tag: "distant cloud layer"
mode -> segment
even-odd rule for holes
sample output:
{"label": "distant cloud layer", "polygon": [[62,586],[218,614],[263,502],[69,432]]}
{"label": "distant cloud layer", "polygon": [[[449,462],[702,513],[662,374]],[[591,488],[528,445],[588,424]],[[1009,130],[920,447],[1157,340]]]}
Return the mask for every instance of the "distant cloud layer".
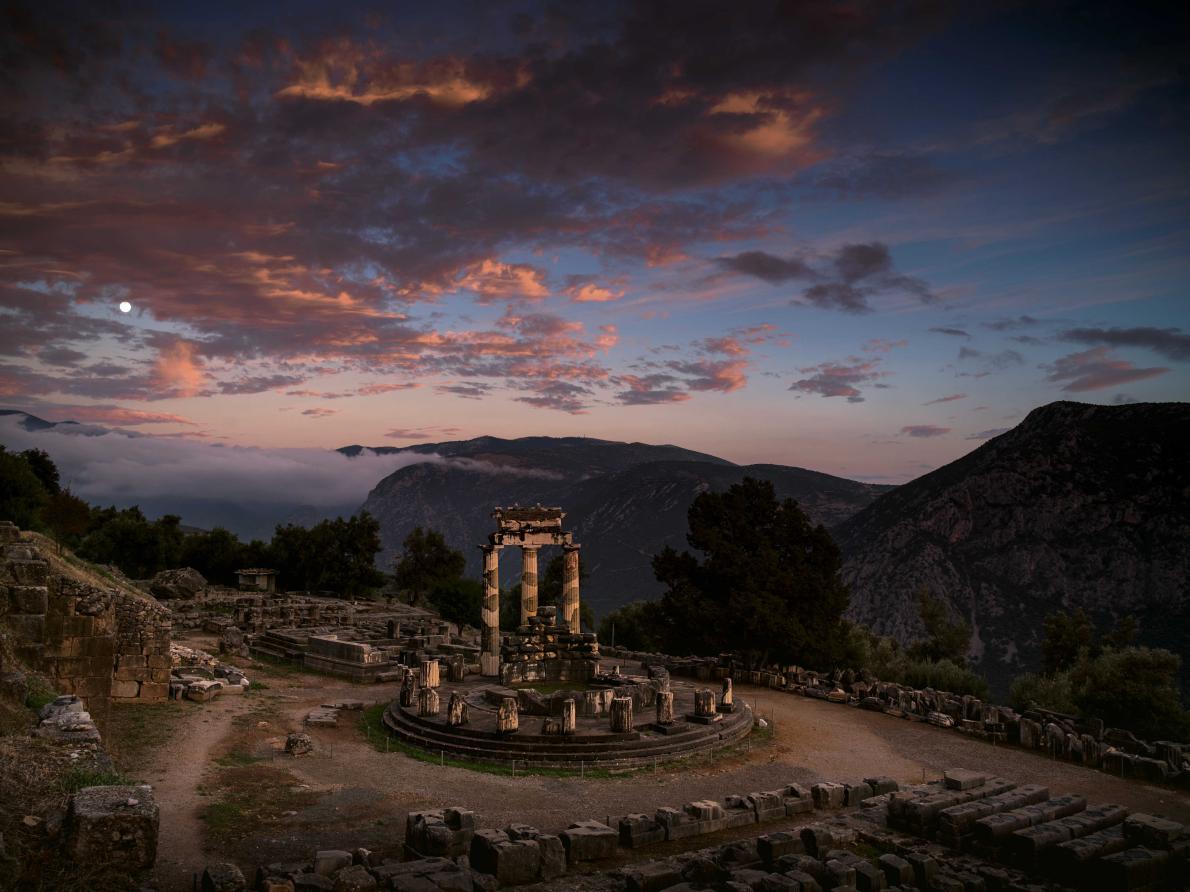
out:
{"label": "distant cloud layer", "polygon": [[288,502],[321,507],[360,505],[375,483],[402,466],[441,459],[434,455],[376,455],[368,451],[353,459],[332,450],[304,449],[268,449],[227,445],[183,438],[132,434],[90,425],[64,425],[41,431],[26,431],[20,424],[21,415],[0,416],[0,439],[10,450],[43,449],[58,463],[63,481],[88,502],[103,504],[155,499],[191,500],[197,498],[243,504]]}

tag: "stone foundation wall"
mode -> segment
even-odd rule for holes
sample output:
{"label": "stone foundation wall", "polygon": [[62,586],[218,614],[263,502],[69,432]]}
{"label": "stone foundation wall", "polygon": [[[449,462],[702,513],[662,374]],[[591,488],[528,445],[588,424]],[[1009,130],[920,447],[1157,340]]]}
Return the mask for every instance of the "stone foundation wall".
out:
{"label": "stone foundation wall", "polygon": [[149,701],[164,701],[169,697],[171,619],[168,609],[153,601],[116,591],[113,595],[117,621],[116,651],[111,696],[120,700],[137,699]]}
{"label": "stone foundation wall", "polygon": [[651,666],[664,666],[670,673],[705,680],[728,678],[791,693],[883,713],[896,718],[922,722],[1000,743],[1014,744],[1047,752],[1051,757],[1112,773],[1116,776],[1190,789],[1190,743],[1140,740],[1127,730],[1106,728],[1102,719],[1069,716],[1035,708],[1020,714],[1009,707],[987,703],[976,697],[931,689],[917,689],[894,683],[880,681],[867,672],[850,670],[820,673],[793,666],[767,670],[745,670],[734,666],[729,656],[714,658],[680,657],[629,651],[623,648],[603,647],[604,656],[636,660]]}
{"label": "stone foundation wall", "polygon": [[53,575],[36,546],[21,540],[19,530],[10,523],[0,524],[0,619],[8,629],[17,658],[28,668],[44,674],[59,693],[79,696],[99,727],[105,727],[109,711],[116,632],[116,622],[111,593]]}

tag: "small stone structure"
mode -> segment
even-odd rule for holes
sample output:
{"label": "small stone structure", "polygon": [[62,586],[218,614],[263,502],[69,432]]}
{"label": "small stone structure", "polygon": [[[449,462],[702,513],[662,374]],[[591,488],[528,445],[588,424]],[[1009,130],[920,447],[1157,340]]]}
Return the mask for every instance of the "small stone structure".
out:
{"label": "small stone structure", "polygon": [[133,872],[152,866],[155,861],[159,823],[159,812],[150,785],[135,786],[103,786],[84,788],[71,798],[66,819],[66,848],[73,861],[82,864],[101,864],[114,868],[124,867]]}
{"label": "small stone structure", "polygon": [[237,570],[238,584],[241,591],[253,591],[270,593],[275,592],[277,571],[269,568],[248,568]]}
{"label": "small stone structure", "polygon": [[599,646],[595,634],[570,632],[569,627],[556,621],[556,607],[546,606],[537,608],[536,613],[512,635],[508,636],[501,648],[500,679],[505,686],[538,682],[552,684],[570,682],[585,684],[597,673],[599,661]]}

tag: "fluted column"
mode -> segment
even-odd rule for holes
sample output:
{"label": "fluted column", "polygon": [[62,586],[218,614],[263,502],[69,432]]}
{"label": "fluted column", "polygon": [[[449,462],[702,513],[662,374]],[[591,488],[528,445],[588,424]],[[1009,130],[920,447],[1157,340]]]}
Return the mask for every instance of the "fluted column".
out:
{"label": "fluted column", "polygon": [[522,579],[520,609],[520,625],[526,625],[530,617],[536,614],[538,603],[538,554],[539,548],[535,546],[522,546]]}
{"label": "fluted column", "polygon": [[494,545],[481,546],[484,559],[483,581],[484,585],[482,616],[483,623],[480,660],[481,664],[481,674],[486,677],[495,677],[499,675],[500,650],[499,605],[499,548]]}
{"label": "fluted column", "polygon": [[562,619],[573,633],[581,633],[580,610],[579,575],[579,545],[566,545],[564,549],[564,565],[562,599]]}

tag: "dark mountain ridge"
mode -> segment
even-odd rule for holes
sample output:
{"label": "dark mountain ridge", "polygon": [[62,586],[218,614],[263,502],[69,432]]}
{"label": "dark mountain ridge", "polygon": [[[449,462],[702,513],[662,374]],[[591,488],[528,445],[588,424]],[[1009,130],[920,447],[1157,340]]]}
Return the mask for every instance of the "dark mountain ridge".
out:
{"label": "dark mountain ridge", "polygon": [[1139,620],[1142,641],[1190,654],[1190,465],[1185,456],[1190,437],[1190,404],[1173,403],[1102,406],[1060,401],[1032,411],[1021,424],[957,460],[881,496],[833,531],[845,555],[844,578],[852,591],[851,617],[906,642],[920,633],[915,594],[923,587],[945,598],[954,613],[973,625],[971,652],[979,668],[1001,691],[1014,674],[1038,666],[1043,618],[1052,611],[1082,607],[1104,629],[1126,614]]}
{"label": "dark mountain ridge", "polygon": [[[451,545],[468,555],[467,573],[477,577],[480,571],[479,546],[492,530],[491,509],[499,505],[543,503],[563,506],[591,577],[583,593],[600,615],[632,600],[653,597],[661,593],[651,571],[651,558],[666,545],[685,548],[686,512],[698,492],[724,489],[750,475],[773,481],[779,497],[794,497],[816,521],[833,526],[891,487],[853,481],[795,467],[776,465],[740,466],[720,458],[669,445],[660,446],[582,438],[532,437],[512,440],[484,437],[473,440],[403,448],[383,447],[376,451],[409,451],[426,455],[428,460],[395,471],[374,487],[363,507],[379,519],[385,548],[379,563],[387,569],[409,531],[419,525],[440,530]],[[511,548],[502,555],[501,574],[504,586],[514,586],[520,571],[520,556]],[[364,447],[347,447],[345,454],[360,454]]]}

